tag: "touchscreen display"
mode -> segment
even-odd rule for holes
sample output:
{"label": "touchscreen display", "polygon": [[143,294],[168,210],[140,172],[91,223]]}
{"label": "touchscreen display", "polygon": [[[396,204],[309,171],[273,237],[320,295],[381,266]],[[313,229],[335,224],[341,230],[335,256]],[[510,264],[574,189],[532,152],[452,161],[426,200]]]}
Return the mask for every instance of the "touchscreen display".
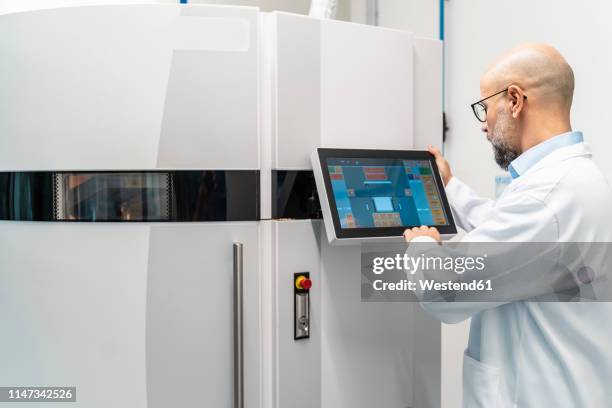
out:
{"label": "touchscreen display", "polygon": [[428,160],[408,160],[392,158],[343,158],[327,157],[327,166],[336,208],[342,229],[393,227],[411,227],[423,225],[436,226],[448,226],[449,222],[444,210],[439,190],[433,174],[432,163]]}

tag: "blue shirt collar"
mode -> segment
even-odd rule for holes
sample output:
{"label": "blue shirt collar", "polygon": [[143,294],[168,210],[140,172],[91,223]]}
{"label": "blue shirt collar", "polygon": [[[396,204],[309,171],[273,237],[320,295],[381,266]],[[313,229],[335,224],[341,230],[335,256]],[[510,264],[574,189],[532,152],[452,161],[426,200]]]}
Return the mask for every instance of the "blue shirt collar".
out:
{"label": "blue shirt collar", "polygon": [[512,178],[515,179],[523,174],[539,161],[549,154],[558,149],[564,147],[583,142],[583,136],[582,132],[575,131],[561,134],[551,138],[533,147],[524,152],[517,158],[510,163],[508,170]]}

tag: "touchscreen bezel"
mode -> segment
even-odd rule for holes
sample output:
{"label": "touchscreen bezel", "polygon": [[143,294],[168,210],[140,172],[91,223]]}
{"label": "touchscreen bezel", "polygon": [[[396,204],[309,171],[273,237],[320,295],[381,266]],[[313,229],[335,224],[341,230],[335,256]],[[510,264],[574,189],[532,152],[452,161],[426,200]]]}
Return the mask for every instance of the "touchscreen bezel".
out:
{"label": "touchscreen bezel", "polygon": [[434,156],[427,151],[411,150],[378,150],[317,148],[317,153],[325,187],[327,200],[337,239],[388,237],[403,236],[404,230],[421,225],[393,227],[355,228],[344,229],[341,227],[327,162],[328,158],[345,159],[365,159],[369,158],[376,159],[423,160],[428,160],[433,170],[434,179],[438,190],[444,211],[449,225],[439,226],[434,225],[441,235],[451,235],[457,233],[455,222],[452,213]]}

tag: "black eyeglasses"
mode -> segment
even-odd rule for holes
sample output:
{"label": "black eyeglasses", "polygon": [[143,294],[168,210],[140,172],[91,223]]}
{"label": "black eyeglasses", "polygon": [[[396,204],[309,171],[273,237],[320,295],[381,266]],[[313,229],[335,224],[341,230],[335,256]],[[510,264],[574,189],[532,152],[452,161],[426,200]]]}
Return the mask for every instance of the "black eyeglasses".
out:
{"label": "black eyeglasses", "polygon": [[[482,123],[486,122],[487,110],[487,106],[483,102],[491,98],[500,94],[508,91],[509,87],[478,101],[470,105],[478,121],[482,122]],[[527,96],[524,94],[524,100],[527,100]]]}

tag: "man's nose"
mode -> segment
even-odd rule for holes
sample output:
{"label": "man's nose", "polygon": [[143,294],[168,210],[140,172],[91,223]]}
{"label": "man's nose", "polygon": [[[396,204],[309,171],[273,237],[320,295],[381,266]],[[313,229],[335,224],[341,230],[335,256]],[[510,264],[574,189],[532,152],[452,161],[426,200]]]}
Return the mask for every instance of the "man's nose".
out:
{"label": "man's nose", "polygon": [[482,124],[481,127],[481,131],[485,133],[487,133],[488,129],[487,127],[487,123],[486,122]]}

